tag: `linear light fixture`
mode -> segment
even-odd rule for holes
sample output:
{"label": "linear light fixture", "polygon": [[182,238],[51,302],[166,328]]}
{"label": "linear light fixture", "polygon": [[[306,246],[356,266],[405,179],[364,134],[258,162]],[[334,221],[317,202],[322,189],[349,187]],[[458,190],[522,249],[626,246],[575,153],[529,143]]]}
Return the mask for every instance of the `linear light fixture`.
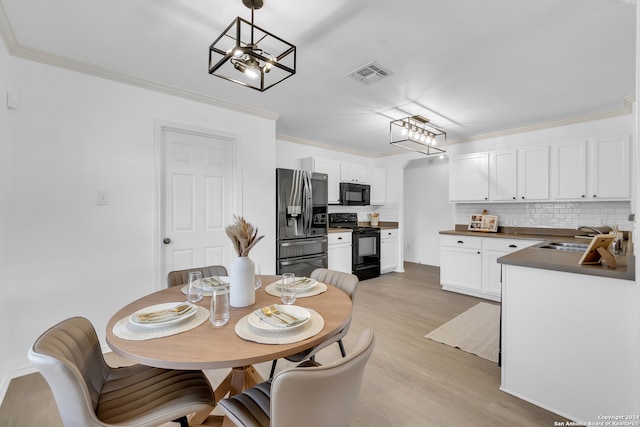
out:
{"label": "linear light fixture", "polygon": [[262,92],[295,74],[296,70],[296,47],[282,39],[255,25],[254,24],[254,11],[263,7],[263,0],[242,0],[244,5],[251,10],[251,23],[238,16],[211,45],[209,51],[209,73],[213,75],[224,79]]}
{"label": "linear light fixture", "polygon": [[445,154],[447,142],[446,132],[432,125],[428,119],[419,115],[415,115],[396,120],[390,121],[390,144],[428,155],[435,154]]}

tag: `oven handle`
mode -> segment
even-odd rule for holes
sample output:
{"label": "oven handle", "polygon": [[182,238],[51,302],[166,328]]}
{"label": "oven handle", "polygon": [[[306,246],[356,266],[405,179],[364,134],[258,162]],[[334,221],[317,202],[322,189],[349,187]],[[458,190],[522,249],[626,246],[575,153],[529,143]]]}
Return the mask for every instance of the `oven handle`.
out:
{"label": "oven handle", "polygon": [[310,240],[290,242],[280,243],[280,246],[283,247],[300,246],[318,243],[327,243],[329,239],[323,238],[321,239],[310,241]]}
{"label": "oven handle", "polygon": [[310,256],[295,258],[293,258],[287,261],[279,261],[280,265],[283,266],[287,266],[295,264],[297,264],[301,261],[312,260],[320,260],[328,258],[328,256],[326,255],[317,256],[319,255],[312,255],[314,256]]}

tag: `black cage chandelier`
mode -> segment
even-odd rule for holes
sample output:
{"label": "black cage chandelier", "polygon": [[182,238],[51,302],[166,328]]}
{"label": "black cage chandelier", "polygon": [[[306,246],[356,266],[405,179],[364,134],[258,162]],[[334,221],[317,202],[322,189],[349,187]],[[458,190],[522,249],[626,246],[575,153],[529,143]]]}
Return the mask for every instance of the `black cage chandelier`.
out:
{"label": "black cage chandelier", "polygon": [[428,155],[435,154],[445,154],[447,142],[446,132],[432,125],[428,119],[418,115],[392,121],[390,124],[390,144]]}
{"label": "black cage chandelier", "polygon": [[296,70],[296,50],[295,46],[259,27],[254,24],[254,11],[263,7],[263,0],[242,0],[244,5],[251,10],[251,23],[238,16],[215,41],[211,44],[209,52],[209,73],[227,80],[262,92],[295,74]]}

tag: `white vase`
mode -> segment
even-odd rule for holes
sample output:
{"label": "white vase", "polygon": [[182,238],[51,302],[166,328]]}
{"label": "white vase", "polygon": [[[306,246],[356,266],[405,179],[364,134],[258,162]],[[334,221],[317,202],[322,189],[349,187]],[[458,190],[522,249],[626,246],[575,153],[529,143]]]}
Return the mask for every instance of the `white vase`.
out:
{"label": "white vase", "polygon": [[255,304],[255,266],[252,260],[248,257],[235,257],[230,266],[230,289],[229,302],[232,307],[245,307]]}

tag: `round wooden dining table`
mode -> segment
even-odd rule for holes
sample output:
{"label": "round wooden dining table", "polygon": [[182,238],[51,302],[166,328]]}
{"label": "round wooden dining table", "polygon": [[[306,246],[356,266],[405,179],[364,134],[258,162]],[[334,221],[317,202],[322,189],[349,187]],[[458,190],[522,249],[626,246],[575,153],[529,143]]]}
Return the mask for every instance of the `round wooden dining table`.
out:
{"label": "round wooden dining table", "polygon": [[[310,297],[298,298],[295,305],[311,309],[321,315],[325,324],[319,333],[305,340],[288,344],[263,344],[246,340],[236,334],[235,326],[238,321],[260,307],[280,303],[280,299],[265,292],[265,286],[278,280],[280,276],[261,276],[264,286],[256,291],[254,304],[247,307],[230,307],[230,320],[225,326],[215,327],[207,321],[193,329],[177,334],[164,337],[145,340],[128,340],[116,336],[113,331],[117,322],[144,308],[158,304],[184,301],[187,297],[181,292],[182,285],[161,290],[143,297],[125,306],[112,316],[106,327],[106,339],[109,346],[115,353],[131,361],[150,366],[171,369],[196,369],[201,370],[231,368],[231,372],[215,389],[216,402],[228,394],[234,395],[264,380],[252,365],[292,355],[317,345],[334,335],[346,326],[351,316],[352,304],[350,297],[338,288],[328,285],[326,292]],[[198,414],[190,419],[190,425],[220,425],[207,419],[208,414]],[[196,304],[208,309],[211,298],[206,296]]]}

